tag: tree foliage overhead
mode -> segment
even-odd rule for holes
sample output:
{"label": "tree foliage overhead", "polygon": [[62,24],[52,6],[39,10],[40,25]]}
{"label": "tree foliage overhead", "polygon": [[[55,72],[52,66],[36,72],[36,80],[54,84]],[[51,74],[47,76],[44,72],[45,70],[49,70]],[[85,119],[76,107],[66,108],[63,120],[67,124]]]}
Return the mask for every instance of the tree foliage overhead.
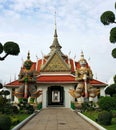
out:
{"label": "tree foliage overhead", "polygon": [[[105,11],[101,16],[100,18],[101,22],[105,25],[114,24],[112,23],[116,24],[115,18],[116,14],[115,16],[114,12],[110,11]],[[111,43],[116,43],[116,27],[112,28],[110,32],[110,36],[109,39]],[[112,51],[112,54],[113,58],[116,58],[116,49],[115,47]],[[115,10],[116,8],[116,2],[115,4]]]}
{"label": "tree foliage overhead", "polygon": [[103,13],[101,17],[101,22],[105,25],[109,25],[110,23],[114,23],[115,21],[115,14],[111,11],[107,11]]}
{"label": "tree foliage overhead", "polygon": [[0,54],[2,54],[4,52],[5,53],[4,56],[0,56],[0,60],[3,61],[1,60],[5,60],[5,58],[9,55],[15,55],[15,56],[19,54],[20,50],[19,45],[17,43],[10,41],[6,42],[3,46],[0,42]]}
{"label": "tree foliage overhead", "polygon": [[116,27],[115,27],[111,29],[110,34],[110,41],[111,43],[115,43],[116,41]]}

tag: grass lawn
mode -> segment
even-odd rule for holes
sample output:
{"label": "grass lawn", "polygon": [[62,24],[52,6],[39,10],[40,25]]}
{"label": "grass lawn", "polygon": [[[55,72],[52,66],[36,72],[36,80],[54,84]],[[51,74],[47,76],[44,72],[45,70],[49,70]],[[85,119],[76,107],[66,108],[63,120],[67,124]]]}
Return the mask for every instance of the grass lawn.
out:
{"label": "grass lawn", "polygon": [[[29,114],[19,114],[13,115],[15,114],[11,115],[6,115],[8,116],[12,119],[10,120],[14,119],[18,119],[20,121],[16,124],[15,122],[15,124],[11,126],[11,129],[17,125],[19,123],[25,119],[29,116],[31,115]],[[4,115],[0,113],[0,117],[2,115]]]}
{"label": "grass lawn", "polygon": [[[9,116],[12,118],[18,118],[20,122],[19,123],[25,119],[29,116],[31,115],[29,114],[16,114],[18,115]],[[16,125],[12,125],[11,128],[11,129],[17,125],[16,123]]]}
{"label": "grass lawn", "polygon": [[[87,112],[82,113],[94,121],[96,120],[98,116],[98,112],[94,111],[89,112],[91,111]],[[112,118],[112,124],[108,126],[105,126],[101,125],[108,130],[116,130],[116,118]]]}

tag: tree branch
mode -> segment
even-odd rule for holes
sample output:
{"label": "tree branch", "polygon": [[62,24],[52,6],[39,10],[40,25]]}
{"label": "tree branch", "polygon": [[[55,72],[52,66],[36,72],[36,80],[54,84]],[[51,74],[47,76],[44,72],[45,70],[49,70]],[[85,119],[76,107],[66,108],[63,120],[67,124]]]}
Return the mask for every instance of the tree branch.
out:
{"label": "tree branch", "polygon": [[4,59],[10,54],[6,53],[3,57],[0,57],[0,61],[6,60]]}

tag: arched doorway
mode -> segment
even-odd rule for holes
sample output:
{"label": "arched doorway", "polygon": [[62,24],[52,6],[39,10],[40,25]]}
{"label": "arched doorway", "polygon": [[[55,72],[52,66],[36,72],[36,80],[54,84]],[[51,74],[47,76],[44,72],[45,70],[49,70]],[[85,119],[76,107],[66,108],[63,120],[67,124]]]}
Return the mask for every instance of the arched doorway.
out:
{"label": "arched doorway", "polygon": [[60,86],[51,86],[49,87],[48,88],[47,94],[48,96],[48,106],[53,105],[51,106],[56,105],[54,106],[59,105],[64,105],[64,88]]}

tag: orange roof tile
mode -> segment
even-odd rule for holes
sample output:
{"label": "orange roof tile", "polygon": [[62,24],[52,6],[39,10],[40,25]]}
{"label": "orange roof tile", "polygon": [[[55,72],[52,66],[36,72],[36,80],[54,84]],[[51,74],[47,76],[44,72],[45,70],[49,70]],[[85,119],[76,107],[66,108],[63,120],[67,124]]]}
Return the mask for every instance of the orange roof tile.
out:
{"label": "orange roof tile", "polygon": [[[76,81],[74,76],[70,74],[68,75],[39,75],[37,78],[36,82],[39,83],[78,83],[78,81]],[[91,84],[95,86],[107,86],[107,84],[102,82],[95,79],[94,79],[90,81],[90,85]],[[18,87],[23,83],[19,83],[19,81],[17,80],[14,81],[9,83],[4,86],[7,87]]]}
{"label": "orange roof tile", "polygon": [[36,68],[36,63],[34,61],[33,63],[30,70],[35,70]]}
{"label": "orange roof tile", "polygon": [[41,65],[42,63],[42,59],[39,59],[37,65],[37,71],[40,72]]}
{"label": "orange roof tile", "polygon": [[[70,83],[68,82],[72,83],[72,82],[76,83],[79,81],[76,81],[74,76],[72,75],[39,75],[41,76],[37,77],[37,81],[38,83],[47,82],[45,83],[54,82],[67,82]],[[93,85],[103,86],[107,86],[107,84],[97,80],[93,79],[89,82]]]}
{"label": "orange roof tile", "polygon": [[4,86],[7,87],[14,87],[12,86],[17,87],[18,87],[23,83],[19,83],[19,81],[17,80],[14,81],[9,83]]}
{"label": "orange roof tile", "polygon": [[76,81],[75,81],[75,77],[72,75],[41,75],[37,77],[37,81],[38,83],[45,82],[49,82],[47,83],[52,82],[71,82],[72,83],[73,82],[78,82]]}
{"label": "orange roof tile", "polygon": [[90,82],[90,84],[94,85],[98,85],[107,86],[107,84],[95,79],[92,79]]}

